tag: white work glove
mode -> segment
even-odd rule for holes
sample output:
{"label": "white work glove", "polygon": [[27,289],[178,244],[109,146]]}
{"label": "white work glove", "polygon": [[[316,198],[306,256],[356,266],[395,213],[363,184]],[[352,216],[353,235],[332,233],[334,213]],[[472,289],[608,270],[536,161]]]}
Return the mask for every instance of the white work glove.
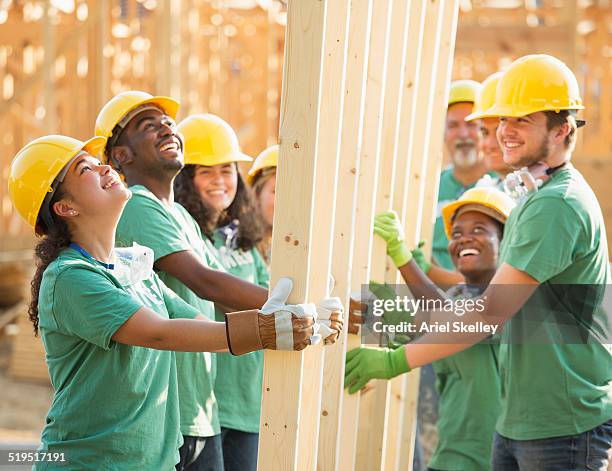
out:
{"label": "white work glove", "polygon": [[318,318],[316,324],[319,325],[319,335],[323,338],[326,345],[335,343],[337,340],[343,328],[343,307],[340,298],[336,297],[331,297],[323,300],[317,304],[316,309]]}
{"label": "white work glove", "polygon": [[317,315],[315,305],[310,303],[291,305],[285,304],[293,285],[290,278],[280,278],[276,284],[264,306],[259,310],[242,311],[225,314],[229,350],[234,356],[262,349],[289,350],[300,351],[310,344],[318,343],[322,339],[317,333],[319,327],[316,323]]}
{"label": "white work glove", "polygon": [[313,303],[308,303],[292,305],[285,304],[288,297],[293,287],[293,283],[291,279],[287,277],[282,277],[277,282],[268,299],[259,312],[265,315],[274,315],[275,328],[276,334],[276,350],[294,350],[294,343],[292,321],[292,315],[298,318],[311,317],[315,320],[313,335],[310,338],[310,344],[313,345],[321,341],[321,337],[318,333],[319,327],[317,323],[317,309]]}

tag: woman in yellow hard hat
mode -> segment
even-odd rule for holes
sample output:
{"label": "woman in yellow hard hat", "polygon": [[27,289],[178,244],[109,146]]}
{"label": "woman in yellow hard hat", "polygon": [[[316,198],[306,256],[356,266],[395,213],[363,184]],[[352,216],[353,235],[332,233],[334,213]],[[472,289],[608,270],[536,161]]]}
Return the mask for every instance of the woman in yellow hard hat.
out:
{"label": "woman in yellow hard hat", "polygon": [[[436,300],[471,298],[478,296],[485,290],[496,271],[501,240],[505,223],[515,204],[506,194],[492,186],[468,189],[458,200],[445,206],[442,210],[444,228],[449,240],[448,249],[455,268],[466,281],[451,288],[445,293],[440,292],[415,261],[403,242],[403,231],[396,214],[392,211],[375,216],[374,232],[385,240],[398,265],[403,278],[415,299]],[[490,453],[495,425],[500,409],[500,381],[497,362],[499,345],[494,342],[486,342],[475,345],[460,353],[433,363],[436,379],[436,388],[439,395],[437,429],[438,441],[429,465],[429,469],[442,471],[460,469],[479,471],[490,470]],[[389,292],[386,296],[375,288],[371,290],[382,297],[395,297],[395,293]],[[407,338],[418,337],[418,326]],[[349,391],[356,392],[362,384],[358,384]],[[410,320],[409,316],[401,317],[405,320]]]}
{"label": "woman in yellow hard hat", "polygon": [[279,152],[279,145],[274,145],[267,148],[258,155],[248,173],[247,179],[253,190],[257,199],[262,223],[264,230],[264,236],[258,247],[267,264],[270,265],[270,256],[275,199],[276,170]]}
{"label": "woman in yellow hard hat", "polygon": [[[241,152],[236,134],[229,124],[217,116],[210,114],[191,115],[177,125],[177,131],[183,136],[185,166],[176,178],[174,184],[176,201],[186,208],[198,224],[204,237],[214,244],[216,254],[222,266],[230,273],[252,283],[268,288],[269,276],[266,265],[256,247],[264,236],[250,188],[244,182],[238,168],[238,162],[251,162],[252,158]],[[257,467],[257,458],[263,367],[263,354],[259,351],[237,357],[224,353],[216,354],[217,370],[214,391],[218,406],[224,467],[226,471],[255,471]],[[223,318],[223,312],[216,308],[216,318]]]}
{"label": "woman in yellow hard hat", "polygon": [[136,246],[115,250],[115,232],[120,216],[131,194],[111,167],[103,164],[95,157],[105,146],[106,138],[96,137],[84,142],[66,136],[52,135],[36,139],[21,149],[12,162],[9,171],[9,195],[18,212],[42,239],[36,248],[37,268],[33,281],[29,315],[36,333],[42,336],[51,380],[55,393],[42,435],[41,451],[57,452],[57,460],[38,465],[36,469],[113,469],[122,470],[149,469],[172,469],[179,460],[178,450],[182,442],[179,426],[179,410],[175,356],[174,351],[218,351],[227,349],[238,354],[277,346],[277,328],[267,328],[269,315],[286,317],[287,309],[304,316],[294,319],[287,330],[296,351],[306,347],[313,332],[314,306],[282,306],[292,287],[286,278],[262,310],[227,314],[225,322],[210,321],[168,289],[153,271],[153,253],[148,247]]}

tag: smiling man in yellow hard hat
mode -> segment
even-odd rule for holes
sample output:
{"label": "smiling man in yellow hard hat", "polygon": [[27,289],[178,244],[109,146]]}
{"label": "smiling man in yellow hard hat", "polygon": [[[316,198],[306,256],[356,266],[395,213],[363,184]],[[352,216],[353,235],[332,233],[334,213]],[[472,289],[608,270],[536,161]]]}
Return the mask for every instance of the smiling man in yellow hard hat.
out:
{"label": "smiling man in yellow hard hat", "polygon": [[[390,378],[461,351],[487,337],[488,327],[503,326],[499,357],[501,381],[501,413],[497,423],[493,449],[492,468],[496,470],[607,470],[612,454],[612,322],[606,304],[606,289],[611,281],[606,234],[601,208],[591,188],[571,162],[578,127],[584,123],[575,117],[583,107],[576,77],[562,61],[549,55],[528,55],[514,61],[504,73],[498,85],[495,102],[485,115],[500,117],[497,135],[507,165],[524,169],[517,177],[522,182],[515,189],[518,205],[509,216],[500,250],[499,267],[482,297],[484,309],[465,314],[460,319],[462,331],[426,334],[418,340],[396,350],[361,348],[347,353],[346,386],[355,388],[374,378]],[[458,320],[458,315],[435,313],[436,320]]]}

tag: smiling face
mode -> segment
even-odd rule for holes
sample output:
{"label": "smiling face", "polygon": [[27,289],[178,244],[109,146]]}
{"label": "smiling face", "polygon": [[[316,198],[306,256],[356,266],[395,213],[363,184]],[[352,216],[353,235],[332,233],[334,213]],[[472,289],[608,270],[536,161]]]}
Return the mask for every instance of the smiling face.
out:
{"label": "smiling face", "polygon": [[499,118],[483,118],[478,121],[479,132],[478,147],[488,170],[496,172],[502,177],[509,173],[513,169],[504,162],[502,151],[498,142],[496,133],[499,122]]}
{"label": "smiling face", "polygon": [[499,124],[497,131],[497,138],[502,150],[504,161],[510,166],[517,169],[523,167],[532,165],[545,159],[551,154],[552,148],[551,138],[555,131],[548,131],[546,116],[544,112],[537,112],[526,116],[517,118],[511,117],[500,117]]}
{"label": "smiling face", "polygon": [[197,165],[195,171],[193,182],[200,196],[206,205],[220,213],[228,208],[236,197],[238,175],[235,163],[226,163],[213,166],[205,166]]}
{"label": "smiling face", "polygon": [[169,172],[176,174],[184,165],[182,145],[175,130],[176,126],[174,120],[156,109],[149,109],[138,114],[131,119],[124,129],[112,151],[114,160],[118,162],[126,173],[153,174]]}
{"label": "smiling face", "polygon": [[466,122],[465,119],[473,110],[473,103],[463,102],[454,104],[448,107],[445,128],[445,144],[454,165],[463,168],[470,167],[476,164],[479,160],[477,149],[478,129],[477,125],[474,121]]}
{"label": "smiling face", "polygon": [[473,284],[487,284],[495,272],[497,265],[499,246],[501,238],[500,223],[489,216],[477,211],[469,211],[459,215],[453,222],[451,236],[448,247],[448,251],[457,270],[465,277],[467,282]]}
{"label": "smiling face", "polygon": [[132,194],[121,181],[117,172],[108,165],[101,165],[97,158],[83,152],[71,165],[61,185],[62,189],[66,196],[53,204],[53,211],[77,226],[85,223],[116,224],[126,203]]}

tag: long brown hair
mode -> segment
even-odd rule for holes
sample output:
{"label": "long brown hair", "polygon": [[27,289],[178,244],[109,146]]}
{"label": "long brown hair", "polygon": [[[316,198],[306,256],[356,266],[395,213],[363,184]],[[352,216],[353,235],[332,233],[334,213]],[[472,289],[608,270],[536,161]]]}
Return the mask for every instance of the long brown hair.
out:
{"label": "long brown hair", "polygon": [[55,214],[52,209],[53,204],[66,196],[66,192],[59,185],[49,204],[51,216],[53,220],[53,224],[48,229],[43,222],[38,222],[37,229],[45,235],[42,240],[38,243],[35,249],[36,263],[36,270],[33,278],[31,282],[31,293],[32,295],[28,310],[29,318],[33,325],[35,337],[38,335],[39,317],[39,312],[38,308],[40,287],[44,273],[47,268],[70,243],[71,239],[70,231],[66,222]]}
{"label": "long brown hair", "polygon": [[175,200],[185,208],[197,222],[205,236],[211,239],[216,228],[225,226],[235,220],[238,220],[237,247],[244,251],[249,251],[263,239],[263,231],[257,209],[253,201],[252,193],[238,171],[237,180],[237,188],[235,198],[228,208],[222,213],[216,222],[214,217],[215,211],[204,203],[193,182],[195,175],[196,165],[186,165],[175,179],[174,184]]}

